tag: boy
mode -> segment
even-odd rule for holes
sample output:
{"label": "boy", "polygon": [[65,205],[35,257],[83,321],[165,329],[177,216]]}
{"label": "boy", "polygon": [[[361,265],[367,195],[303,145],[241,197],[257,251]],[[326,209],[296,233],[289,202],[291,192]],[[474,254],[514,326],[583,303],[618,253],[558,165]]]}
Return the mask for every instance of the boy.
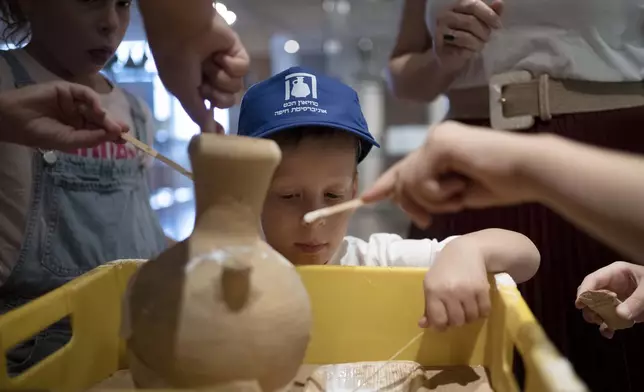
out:
{"label": "boy", "polygon": [[242,136],[268,138],[275,140],[281,146],[283,158],[273,177],[262,215],[262,225],[266,241],[294,264],[326,264],[364,266],[394,266],[433,267],[425,279],[426,311],[419,324],[423,327],[432,326],[439,329],[471,322],[488,314],[490,306],[487,273],[508,272],[518,283],[530,279],[538,269],[540,256],[532,242],[520,234],[503,230],[491,229],[438,241],[432,238],[418,241],[405,240],[394,234],[374,234],[366,241],[346,235],[350,213],[339,214],[310,224],[303,223],[303,215],[309,211],[353,199],[357,192],[357,166],[377,143],[369,132],[355,91],[338,81],[300,67],[293,67],[250,88],[242,100],[238,134]]}

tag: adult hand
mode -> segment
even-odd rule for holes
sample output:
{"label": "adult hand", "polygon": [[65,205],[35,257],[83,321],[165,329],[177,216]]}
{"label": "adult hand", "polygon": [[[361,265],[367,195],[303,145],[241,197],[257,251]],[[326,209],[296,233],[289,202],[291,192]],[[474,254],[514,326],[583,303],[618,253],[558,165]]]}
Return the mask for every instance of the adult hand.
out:
{"label": "adult hand", "polygon": [[[579,287],[577,292],[577,296],[589,290],[600,290],[604,289],[614,292],[622,302],[616,309],[617,314],[624,319],[638,323],[644,321],[644,266],[619,261],[600,269],[588,275],[583,281]],[[607,338],[612,338],[614,331],[608,328],[600,317],[589,309],[579,299],[574,303],[578,309],[582,309],[584,318],[587,322],[596,324],[600,326],[600,333]]]}
{"label": "adult hand", "polygon": [[[177,4],[147,0],[140,3],[144,18],[151,48],[160,77],[166,88],[177,97],[188,114],[205,132],[222,131],[221,126],[215,123],[210,109],[206,107],[204,100],[210,101],[212,107],[226,108],[235,104],[237,93],[243,89],[243,79],[249,68],[249,57],[238,36],[216,12],[212,7],[212,2],[194,3],[195,9],[176,10]],[[203,23],[189,17],[192,12],[205,22]]]}
{"label": "adult hand", "polygon": [[111,118],[101,107],[99,96],[91,89],[83,86],[66,82],[49,82],[0,93],[0,138],[4,141],[36,148],[63,150],[96,146],[108,141],[122,143],[121,134],[128,131],[128,126]]}
{"label": "adult hand", "polygon": [[466,208],[481,208],[532,201],[534,195],[519,171],[521,159],[530,153],[531,140],[527,140],[528,136],[507,132],[469,126],[453,122],[445,122],[432,128],[424,145],[397,163],[380,177],[374,185],[360,197],[366,202],[375,202],[391,197],[412,219],[417,226],[425,227],[430,224],[430,215],[434,213],[456,212]]}
{"label": "adult hand", "polygon": [[457,0],[453,5],[438,14],[433,25],[430,30],[434,43],[433,48],[442,65],[457,70],[461,69],[476,53],[480,52],[488,41],[493,30],[501,27],[501,21],[500,16],[503,10],[503,0],[493,0],[489,5],[482,0]]}

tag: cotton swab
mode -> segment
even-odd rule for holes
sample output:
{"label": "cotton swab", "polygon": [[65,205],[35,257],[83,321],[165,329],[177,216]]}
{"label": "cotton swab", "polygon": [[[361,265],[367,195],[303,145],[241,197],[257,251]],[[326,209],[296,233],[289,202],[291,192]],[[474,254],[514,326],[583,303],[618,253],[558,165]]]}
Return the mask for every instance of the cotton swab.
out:
{"label": "cotton swab", "polygon": [[361,207],[366,204],[363,200],[358,198],[342,203],[329,207],[322,208],[305,214],[303,218],[304,222],[309,224],[314,222],[320,219],[324,218],[340,213],[347,211],[356,209]]}

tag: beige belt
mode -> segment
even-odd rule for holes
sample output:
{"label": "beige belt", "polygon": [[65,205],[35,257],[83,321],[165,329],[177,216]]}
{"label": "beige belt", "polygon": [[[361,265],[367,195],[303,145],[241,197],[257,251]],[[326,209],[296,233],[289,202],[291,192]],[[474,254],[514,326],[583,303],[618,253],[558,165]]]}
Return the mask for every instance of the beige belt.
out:
{"label": "beige belt", "polygon": [[450,117],[458,120],[471,119],[489,119],[493,128],[509,130],[527,129],[533,126],[535,117],[546,121],[551,119],[553,115],[604,111],[644,106],[644,82],[596,82],[550,79],[547,74],[534,78],[528,71],[514,71],[493,76],[487,87],[472,88],[452,91],[448,95],[450,102]]}

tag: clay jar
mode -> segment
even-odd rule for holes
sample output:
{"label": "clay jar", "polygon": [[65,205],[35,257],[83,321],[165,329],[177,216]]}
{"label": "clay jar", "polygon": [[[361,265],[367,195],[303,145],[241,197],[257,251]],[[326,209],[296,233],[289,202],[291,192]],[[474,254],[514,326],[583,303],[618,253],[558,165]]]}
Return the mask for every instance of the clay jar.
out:
{"label": "clay jar", "polygon": [[264,392],[274,391],[289,385],[303,360],[310,336],[311,313],[308,295],[294,267],[260,238],[260,213],[274,171],[281,159],[280,149],[273,141],[243,137],[203,134],[193,139],[189,148],[195,182],[196,214],[195,229],[189,239],[172,247],[155,259],[143,264],[130,283],[124,306],[128,332],[127,340],[133,377],[137,387],[210,388],[238,382],[257,382]]}

